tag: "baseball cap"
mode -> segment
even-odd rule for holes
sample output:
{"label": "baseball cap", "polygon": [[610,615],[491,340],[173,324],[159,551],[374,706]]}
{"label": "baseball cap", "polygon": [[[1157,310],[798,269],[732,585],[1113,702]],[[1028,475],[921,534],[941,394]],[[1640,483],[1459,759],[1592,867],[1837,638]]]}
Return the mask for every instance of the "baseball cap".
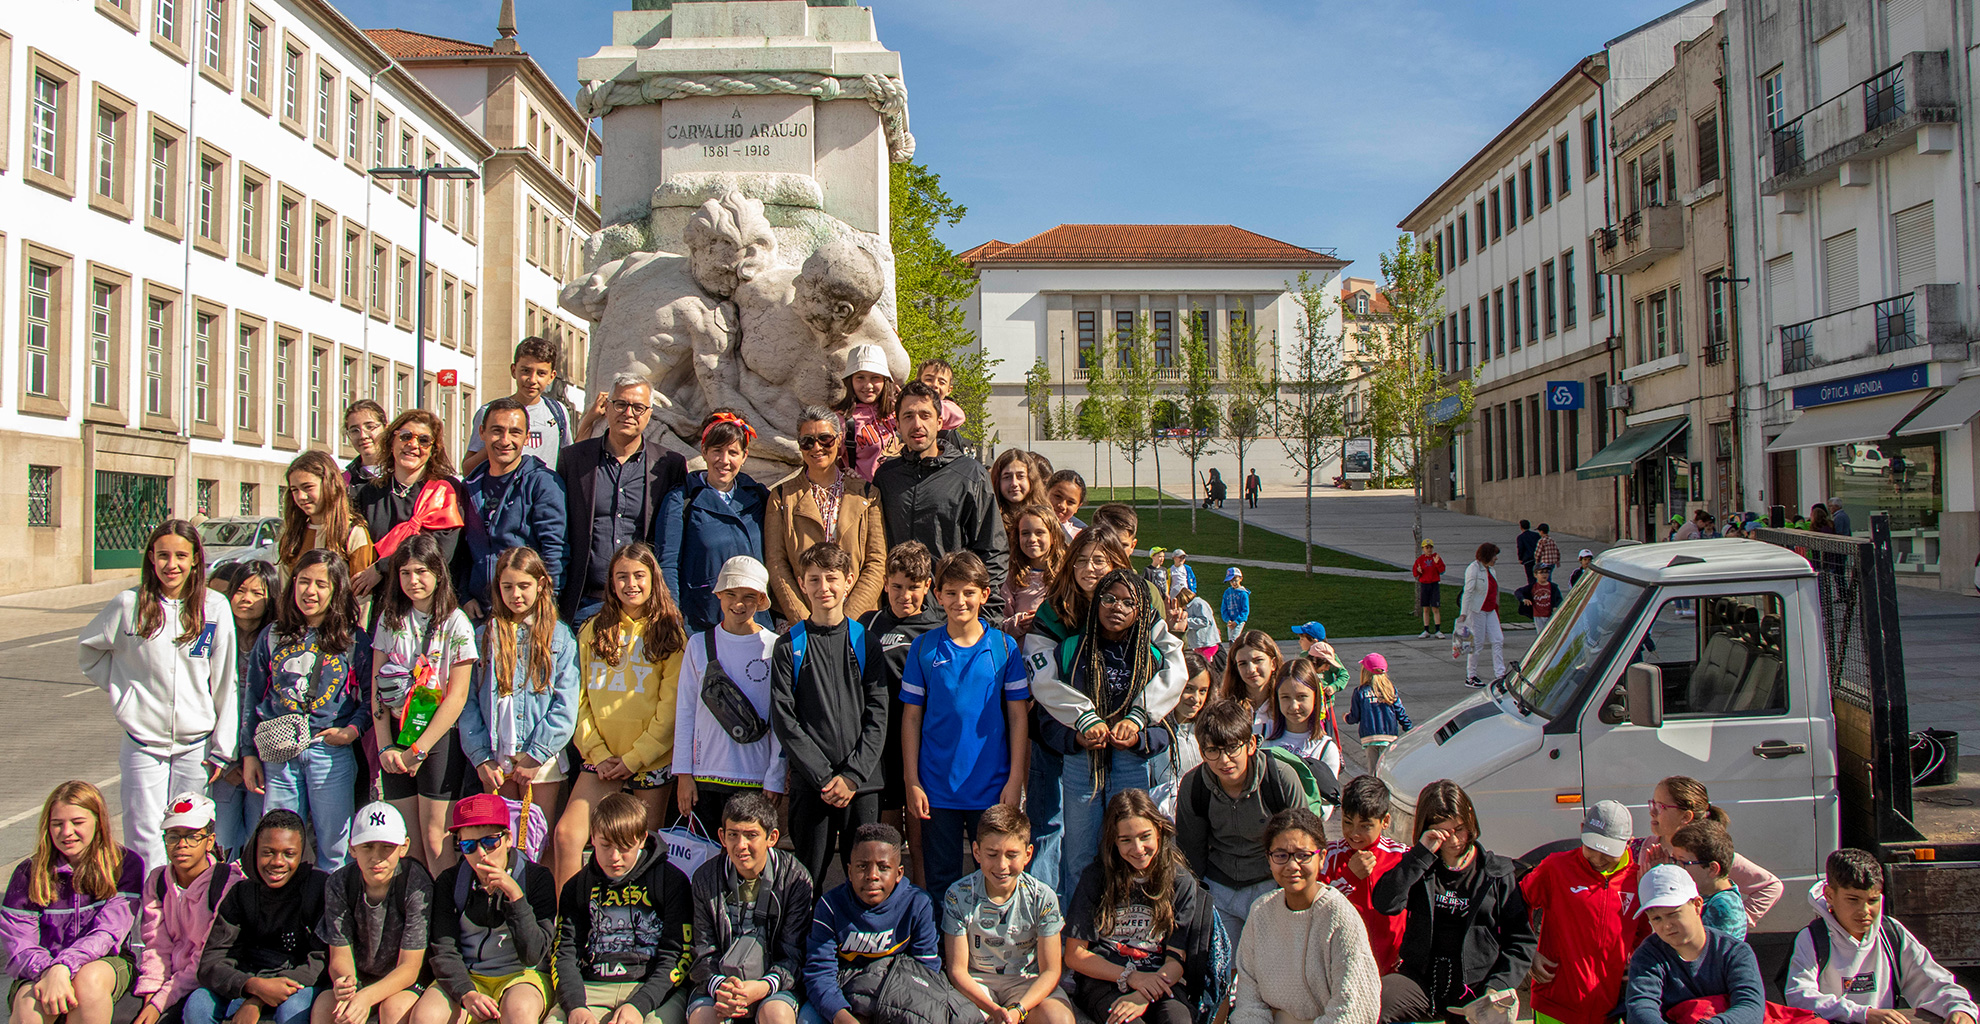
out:
{"label": "baseball cap", "polygon": [[1225,582],[1229,582],[1242,576],[1242,570],[1234,566],[1226,569]]}
{"label": "baseball cap", "polygon": [[1578,553],[1578,557],[1594,557],[1594,554],[1591,549],[1583,548]]}
{"label": "baseball cap", "polygon": [[739,555],[728,559],[722,564],[713,589],[718,593],[732,589],[749,589],[768,595],[768,573],[766,567],[753,556]]}
{"label": "baseball cap", "polygon": [[1182,548],[1172,549],[1171,554],[1177,558],[1186,558],[1188,553]]}
{"label": "baseball cap", "polygon": [[1167,549],[1162,547],[1157,546],[1149,549],[1149,553],[1150,557],[1155,557],[1160,556],[1166,553]]}
{"label": "baseball cap", "polygon": [[1420,547],[1427,548],[1434,547],[1434,543],[1430,538],[1425,538],[1421,543]]}
{"label": "baseball cap", "polygon": [[456,831],[467,827],[486,826],[498,826],[506,829],[512,827],[511,816],[507,804],[500,796],[492,794],[478,794],[461,799],[454,804],[449,815],[448,831]]}
{"label": "baseball cap", "polygon": [[1639,916],[1651,908],[1680,906],[1700,897],[1696,885],[1689,873],[1675,865],[1666,864],[1653,867],[1643,875],[1639,883]]}
{"label": "baseball cap", "polygon": [[1292,627],[1291,632],[1296,635],[1305,636],[1310,639],[1318,641],[1326,639],[1326,630],[1323,624],[1317,621],[1311,621]]}
{"label": "baseball cap", "polygon": [[403,817],[397,808],[383,801],[377,801],[364,806],[355,815],[348,842],[350,846],[376,842],[398,845],[408,842],[408,833]]}
{"label": "baseball cap", "polygon": [[1633,825],[1630,811],[1616,800],[1602,800],[1587,808],[1581,828],[1581,841],[1583,845],[1613,857],[1620,857],[1627,851],[1629,842],[1633,835]]}
{"label": "baseball cap", "polygon": [[878,345],[862,344],[853,347],[847,354],[845,375],[849,376],[857,372],[869,372],[891,377],[891,373],[886,355]]}
{"label": "baseball cap", "polygon": [[213,824],[216,817],[215,803],[207,797],[196,793],[189,793],[176,797],[169,805],[161,826],[162,830],[179,829],[203,829]]}
{"label": "baseball cap", "polygon": [[1387,673],[1387,662],[1383,655],[1371,652],[1363,657],[1359,663],[1362,668],[1375,673],[1382,674]]}

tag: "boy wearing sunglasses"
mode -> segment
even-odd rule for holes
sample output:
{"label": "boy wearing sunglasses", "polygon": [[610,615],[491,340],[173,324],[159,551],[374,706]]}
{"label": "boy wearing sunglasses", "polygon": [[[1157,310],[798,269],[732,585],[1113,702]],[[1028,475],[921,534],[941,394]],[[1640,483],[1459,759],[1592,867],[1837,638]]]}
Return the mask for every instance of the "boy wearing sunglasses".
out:
{"label": "boy wearing sunglasses", "polygon": [[421,1020],[445,1019],[452,1024],[465,1024],[470,1018],[507,1024],[536,1024],[541,1021],[551,988],[545,976],[555,936],[556,890],[550,870],[528,860],[512,843],[512,820],[507,803],[495,794],[479,794],[454,803],[448,826],[462,858],[436,879],[429,940],[429,960],[436,983],[423,994],[413,1016]]}

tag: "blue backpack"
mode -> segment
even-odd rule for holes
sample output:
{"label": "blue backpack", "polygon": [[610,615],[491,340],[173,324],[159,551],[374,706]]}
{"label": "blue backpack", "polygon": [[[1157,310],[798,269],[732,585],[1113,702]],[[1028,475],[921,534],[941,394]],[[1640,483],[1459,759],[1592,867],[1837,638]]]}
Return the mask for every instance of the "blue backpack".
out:
{"label": "blue backpack", "polygon": [[[792,649],[792,679],[794,684],[799,675],[807,647],[806,620],[800,620],[791,626],[789,633]],[[867,656],[864,627],[858,620],[848,619],[848,638],[853,648],[860,671],[864,673]]]}

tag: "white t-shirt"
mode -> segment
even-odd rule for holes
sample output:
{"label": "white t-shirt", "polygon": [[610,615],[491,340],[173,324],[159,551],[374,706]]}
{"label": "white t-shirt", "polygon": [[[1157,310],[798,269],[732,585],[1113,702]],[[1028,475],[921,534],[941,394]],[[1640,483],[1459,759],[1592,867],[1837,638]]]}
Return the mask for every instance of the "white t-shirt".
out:
{"label": "white t-shirt", "polygon": [[424,651],[418,650],[420,638],[427,630],[430,617],[417,611],[411,611],[398,629],[389,628],[381,618],[371,643],[376,654],[377,698],[396,714],[412,684],[417,662],[426,658],[433,666],[433,685],[443,689],[453,667],[479,660],[472,626],[464,613],[457,609],[433,630]]}
{"label": "white t-shirt", "polygon": [[[735,742],[701,703],[701,686],[707,663],[704,633],[693,634],[682,653],[675,706],[675,727],[672,769],[675,774],[732,785],[762,786],[770,793],[785,792],[786,759],[774,729],[747,747]],[[718,626],[713,629],[718,663],[766,722],[770,717],[771,655],[779,634],[767,629],[739,636]]]}
{"label": "white t-shirt", "polygon": [[[555,468],[559,451],[573,441],[562,429],[550,407],[549,398],[545,397],[528,407],[529,437],[522,449],[523,454],[535,455],[549,467]],[[479,432],[488,405],[484,404],[474,415],[468,447],[468,453],[480,452],[484,446]]]}

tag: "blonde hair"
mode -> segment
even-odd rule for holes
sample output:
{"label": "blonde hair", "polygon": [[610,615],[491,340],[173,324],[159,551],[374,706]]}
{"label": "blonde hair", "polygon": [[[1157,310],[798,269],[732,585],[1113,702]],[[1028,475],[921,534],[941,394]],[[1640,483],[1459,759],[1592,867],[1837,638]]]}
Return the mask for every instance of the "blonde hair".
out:
{"label": "blonde hair", "polygon": [[84,781],[67,781],[55,787],[46,799],[41,810],[39,834],[31,862],[27,897],[31,904],[45,907],[53,905],[59,897],[54,868],[63,857],[54,848],[50,825],[56,804],[68,804],[88,812],[95,820],[92,838],[79,858],[71,864],[73,890],[97,900],[108,900],[116,895],[126,851],[110,837],[104,799],[96,786]]}
{"label": "blonde hair", "polygon": [[1370,687],[1372,696],[1376,703],[1393,704],[1396,700],[1396,692],[1394,686],[1387,673],[1374,672],[1364,667],[1361,671],[1361,684]]}

